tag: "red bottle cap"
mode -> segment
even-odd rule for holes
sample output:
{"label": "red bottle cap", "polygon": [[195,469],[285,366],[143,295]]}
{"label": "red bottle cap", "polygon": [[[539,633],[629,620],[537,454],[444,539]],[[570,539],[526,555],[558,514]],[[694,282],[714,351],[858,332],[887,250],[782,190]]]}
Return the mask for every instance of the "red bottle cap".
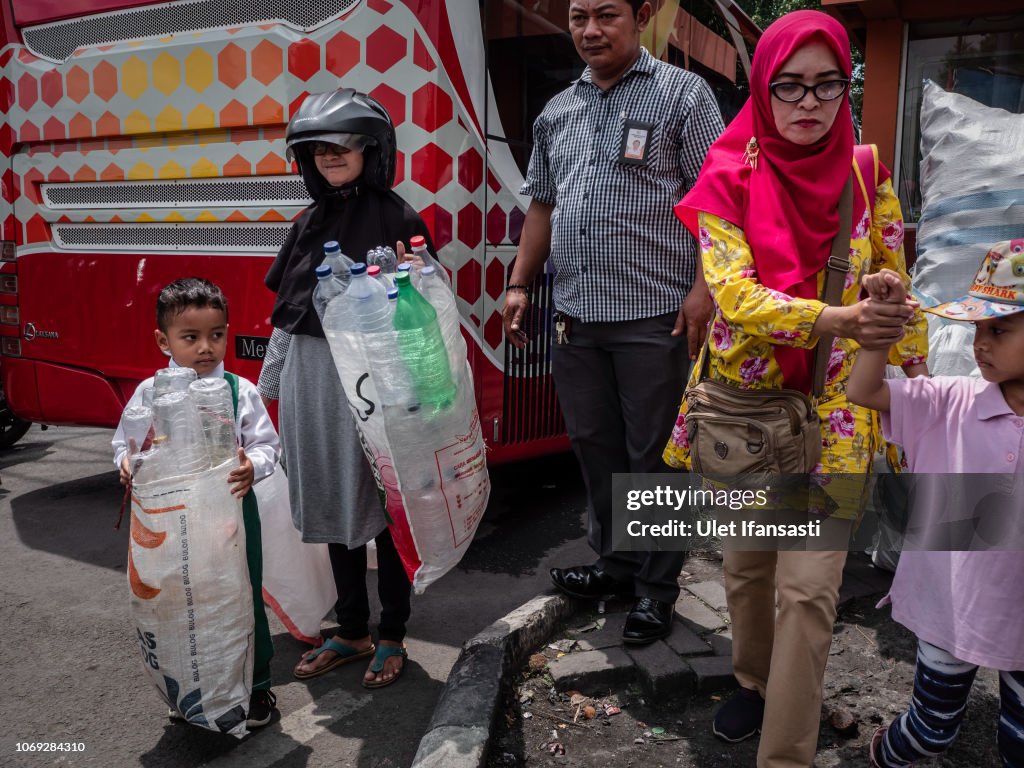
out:
{"label": "red bottle cap", "polygon": [[410,238],[410,244],[413,249],[421,248],[426,246],[426,242],[424,237],[420,235],[417,235]]}
{"label": "red bottle cap", "polygon": [[375,277],[380,275],[381,269],[379,265],[370,265],[367,269],[367,275],[370,277]]}

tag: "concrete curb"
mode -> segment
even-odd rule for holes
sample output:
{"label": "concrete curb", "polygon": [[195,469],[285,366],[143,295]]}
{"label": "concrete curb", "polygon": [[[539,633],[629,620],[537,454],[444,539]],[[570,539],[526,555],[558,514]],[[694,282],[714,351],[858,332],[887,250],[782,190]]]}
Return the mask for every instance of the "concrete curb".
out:
{"label": "concrete curb", "polygon": [[579,607],[577,601],[561,595],[539,595],[492,624],[466,643],[450,673],[426,732],[422,738],[411,768],[482,768],[487,758],[491,730],[501,703],[503,680],[525,662],[527,654],[548,638],[559,624],[569,618]]}

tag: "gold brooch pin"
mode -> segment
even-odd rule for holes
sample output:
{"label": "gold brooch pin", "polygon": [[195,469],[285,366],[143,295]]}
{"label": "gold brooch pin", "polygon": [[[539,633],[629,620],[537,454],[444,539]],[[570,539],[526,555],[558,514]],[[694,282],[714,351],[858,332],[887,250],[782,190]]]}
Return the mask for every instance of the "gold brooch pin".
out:
{"label": "gold brooch pin", "polygon": [[759,153],[759,147],[756,137],[751,137],[748,141],[742,156],[743,162],[750,165],[753,170],[756,170],[757,166],[757,160]]}

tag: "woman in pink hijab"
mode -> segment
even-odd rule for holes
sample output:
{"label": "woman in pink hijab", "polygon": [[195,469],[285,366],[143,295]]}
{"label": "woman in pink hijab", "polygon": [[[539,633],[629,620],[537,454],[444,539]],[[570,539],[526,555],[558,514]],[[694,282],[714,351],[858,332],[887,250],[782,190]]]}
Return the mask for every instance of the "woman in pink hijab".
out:
{"label": "woman in pink hijab", "polygon": [[[797,11],[782,17],[767,29],[755,49],[749,101],[710,150],[696,185],[675,210],[700,243],[704,273],[716,308],[709,338],[709,378],[747,389],[794,389],[810,394],[813,352],[820,340],[831,345],[824,391],[815,401],[822,426],[822,460],[815,473],[844,473],[844,478],[831,478],[826,491],[838,505],[839,525],[851,526],[861,509],[872,456],[881,443],[877,413],[848,403],[844,387],[858,348],[897,342],[889,361],[913,375],[925,372],[926,338],[924,317],[910,305],[883,304],[860,298],[861,276],[888,266],[907,278],[902,244],[903,222],[897,197],[873,146],[855,147],[848,96],[851,65],[848,34],[834,18],[817,11]],[[817,743],[823,680],[846,553],[842,551],[725,552],[724,571],[733,638],[733,669],[741,688],[716,714],[713,732],[725,741],[737,742],[761,733],[757,768],[807,768],[813,764]],[[849,265],[839,307],[820,301],[827,261],[841,226],[849,240]],[[684,406],[665,452],[666,463],[677,468],[690,466]],[[838,208],[841,192],[853,174],[853,222],[840,222]]]}

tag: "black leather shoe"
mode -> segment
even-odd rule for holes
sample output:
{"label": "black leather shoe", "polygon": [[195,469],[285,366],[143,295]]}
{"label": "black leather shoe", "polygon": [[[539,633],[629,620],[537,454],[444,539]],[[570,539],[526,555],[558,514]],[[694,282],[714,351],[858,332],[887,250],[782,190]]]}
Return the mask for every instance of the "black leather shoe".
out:
{"label": "black leather shoe", "polygon": [[732,743],[740,742],[756,735],[760,732],[763,720],[765,703],[757,691],[741,687],[718,711],[714,717],[712,730],[715,736],[724,741]]}
{"label": "black leather shoe", "polygon": [[624,643],[640,645],[651,643],[670,634],[672,625],[674,604],[647,597],[640,597],[636,601],[627,617],[624,627],[623,638]]}
{"label": "black leather shoe", "polygon": [[593,599],[600,598],[610,595],[632,597],[633,591],[630,584],[617,581],[604,571],[596,566],[576,566],[564,569],[554,568],[550,570],[551,579],[557,588],[569,596],[586,599]]}

